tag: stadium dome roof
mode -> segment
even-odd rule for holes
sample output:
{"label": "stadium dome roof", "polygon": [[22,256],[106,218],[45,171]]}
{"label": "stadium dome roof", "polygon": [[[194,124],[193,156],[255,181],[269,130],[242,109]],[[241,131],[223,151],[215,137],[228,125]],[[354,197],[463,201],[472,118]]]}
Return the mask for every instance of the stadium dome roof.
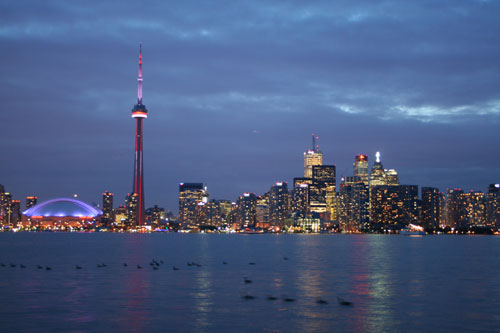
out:
{"label": "stadium dome roof", "polygon": [[95,217],[102,214],[102,211],[76,199],[66,198],[57,198],[43,202],[36,205],[23,212],[23,214],[30,217],[35,216],[42,216],[49,217],[47,216],[66,217]]}

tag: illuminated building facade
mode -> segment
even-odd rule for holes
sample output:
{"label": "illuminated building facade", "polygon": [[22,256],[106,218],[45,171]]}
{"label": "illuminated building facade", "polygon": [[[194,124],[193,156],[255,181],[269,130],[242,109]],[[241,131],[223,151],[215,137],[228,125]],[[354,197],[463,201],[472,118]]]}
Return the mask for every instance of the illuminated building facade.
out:
{"label": "illuminated building facade", "polygon": [[416,225],[418,221],[418,186],[414,185],[400,185],[398,186],[386,185],[376,186],[371,188],[370,201],[371,199],[370,222],[372,230],[398,230],[411,223]]}
{"label": "illuminated building facade", "polygon": [[108,191],[105,191],[102,195],[102,200],[103,214],[101,220],[104,225],[108,226],[114,222],[115,218],[114,219],[113,201],[114,195]]}
{"label": "illuminated building facade", "polygon": [[132,118],[136,119],[136,129],[135,150],[134,169],[133,190],[131,196],[135,196],[137,198],[130,198],[129,202],[133,202],[136,210],[135,214],[128,214],[135,219],[129,220],[129,224],[131,227],[144,225],[146,221],[145,216],[145,207],[143,167],[143,120],[147,118],[148,112],[145,106],[142,102],[142,84],[143,80],[142,73],[142,46],[141,44],[139,55],[139,68],[137,82],[138,80],[138,92],[137,103],[132,110]]}
{"label": "illuminated building facade", "polygon": [[126,199],[127,221],[126,219],[125,225],[127,229],[131,229],[136,227],[137,225],[137,218],[139,199],[139,194],[135,193],[131,194],[129,194]]}
{"label": "illuminated building facade", "polygon": [[146,209],[146,219],[150,221],[150,224],[153,229],[160,227],[160,226],[165,219],[165,212],[164,208],[159,207],[155,204],[154,207],[149,207],[151,208]]}
{"label": "illuminated building facade", "polygon": [[369,229],[369,213],[368,209],[369,199],[369,189],[367,184],[358,176],[354,176],[352,177],[346,177],[343,183],[340,184],[339,198],[338,219],[341,229],[350,232],[354,232]]}
{"label": "illuminated building facade", "polygon": [[376,154],[376,159],[372,167],[370,175],[370,185],[369,183],[370,188],[377,186],[387,185],[385,171],[381,162],[380,158],[380,154],[378,151]]}
{"label": "illuminated building facade", "polygon": [[441,194],[437,188],[431,187],[422,187],[422,226],[427,230],[433,229],[437,229],[440,225],[440,218],[441,214],[440,210]]}
{"label": "illuminated building facade", "polygon": [[461,210],[461,214],[457,228],[461,229],[473,227],[482,227],[486,226],[486,205],[485,196],[483,192],[479,191],[473,191],[461,194],[462,198],[459,202],[464,205],[463,209]]}
{"label": "illuminated building facade", "polygon": [[[320,166],[313,166],[313,184],[317,186],[319,190],[318,191],[323,197],[322,202],[324,199],[324,208],[322,207],[317,211],[311,203],[310,207],[312,212],[323,212],[327,213],[324,219],[330,220],[332,216],[336,215],[335,211],[336,185],[336,165],[322,165]],[[318,202],[317,198],[311,197]],[[314,186],[311,188],[315,190]]]}
{"label": "illuminated building facade", "polygon": [[400,185],[398,174],[396,170],[394,169],[385,169],[384,172],[385,173],[386,185],[390,185],[395,186]]}
{"label": "illuminated building facade", "polygon": [[262,228],[269,228],[270,225],[269,220],[269,196],[266,192],[266,194],[258,196],[257,198],[256,217],[256,226]]}
{"label": "illuminated building facade", "polygon": [[93,228],[95,221],[99,219],[102,211],[83,202],[75,199],[67,198],[57,198],[40,203],[35,205],[23,212],[23,219],[22,224],[38,230],[48,229],[55,230],[64,230],[86,228]]}
{"label": "illuminated building facade", "polygon": [[287,182],[276,182],[271,188],[269,192],[269,222],[271,226],[276,226],[282,229],[288,216],[288,189]]}
{"label": "illuminated building facade", "polygon": [[189,227],[193,227],[197,226],[197,211],[201,210],[197,207],[199,203],[206,203],[208,200],[208,196],[204,187],[203,183],[179,183],[179,220],[184,226]]}
{"label": "illuminated building facade", "polygon": [[291,205],[291,214],[296,218],[305,218],[308,213],[308,205],[309,199],[308,201],[309,185],[307,184],[297,184],[294,188],[292,192]]}
{"label": "illuminated building facade", "polygon": [[500,184],[491,184],[488,188],[488,192],[486,196],[487,208],[486,215],[487,225],[496,228],[500,228]]}
{"label": "illuminated building facade", "polygon": [[254,193],[245,193],[237,199],[237,203],[239,214],[239,223],[242,228],[252,228],[256,226],[256,222],[257,198]]}
{"label": "illuminated building facade", "polygon": [[323,163],[323,156],[321,152],[319,151],[319,147],[316,143],[316,139],[318,139],[318,137],[317,137],[313,134],[312,138],[313,142],[312,145],[312,149],[307,150],[304,154],[304,177],[307,178],[312,178],[312,167],[316,165],[322,165]]}
{"label": "illuminated building facade", "polygon": [[26,199],[26,209],[28,209],[32,207],[37,204],[37,197],[35,196],[27,196]]}
{"label": "illuminated building facade", "polygon": [[363,183],[364,182],[367,186],[369,183],[369,173],[368,156],[363,154],[360,154],[355,157],[355,161],[353,165],[354,169],[354,177],[359,177]]}
{"label": "illuminated building facade", "polygon": [[453,228],[460,226],[461,222],[461,217],[464,212],[463,193],[464,195],[463,189],[447,189],[446,204],[446,226]]}

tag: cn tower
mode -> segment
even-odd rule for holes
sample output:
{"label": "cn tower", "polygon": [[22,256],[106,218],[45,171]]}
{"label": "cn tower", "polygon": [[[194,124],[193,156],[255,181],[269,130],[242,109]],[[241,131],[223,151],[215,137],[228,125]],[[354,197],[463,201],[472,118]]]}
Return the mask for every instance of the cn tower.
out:
{"label": "cn tower", "polygon": [[142,83],[143,79],[142,74],[142,43],[140,46],[139,59],[138,80],[138,92],[137,103],[132,110],[132,118],[136,118],[136,130],[135,153],[134,171],[133,190],[133,194],[137,196],[136,217],[136,225],[141,226],[145,224],[144,182],[143,179],[143,119],[147,119],[147,109],[142,103]]}

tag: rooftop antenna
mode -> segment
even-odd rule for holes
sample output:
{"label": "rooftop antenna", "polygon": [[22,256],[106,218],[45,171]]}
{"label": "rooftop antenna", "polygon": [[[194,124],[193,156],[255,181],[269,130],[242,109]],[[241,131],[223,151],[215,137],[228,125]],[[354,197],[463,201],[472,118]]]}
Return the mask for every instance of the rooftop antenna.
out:
{"label": "rooftop antenna", "polygon": [[380,152],[376,152],[376,163],[380,163]]}
{"label": "rooftop antenna", "polygon": [[142,83],[143,79],[142,74],[142,43],[140,43],[139,63],[138,76],[137,80],[138,82],[138,103],[139,105],[142,104]]}

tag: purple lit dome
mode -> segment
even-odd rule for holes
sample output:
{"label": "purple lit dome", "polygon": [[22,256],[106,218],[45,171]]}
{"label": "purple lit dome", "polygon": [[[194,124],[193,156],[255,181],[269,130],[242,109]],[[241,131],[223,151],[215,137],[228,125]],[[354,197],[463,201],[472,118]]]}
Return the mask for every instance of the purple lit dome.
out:
{"label": "purple lit dome", "polygon": [[43,202],[36,205],[23,212],[23,214],[30,217],[35,216],[42,216],[46,217],[50,216],[63,217],[95,217],[102,214],[102,211],[76,199],[66,198],[57,198]]}

